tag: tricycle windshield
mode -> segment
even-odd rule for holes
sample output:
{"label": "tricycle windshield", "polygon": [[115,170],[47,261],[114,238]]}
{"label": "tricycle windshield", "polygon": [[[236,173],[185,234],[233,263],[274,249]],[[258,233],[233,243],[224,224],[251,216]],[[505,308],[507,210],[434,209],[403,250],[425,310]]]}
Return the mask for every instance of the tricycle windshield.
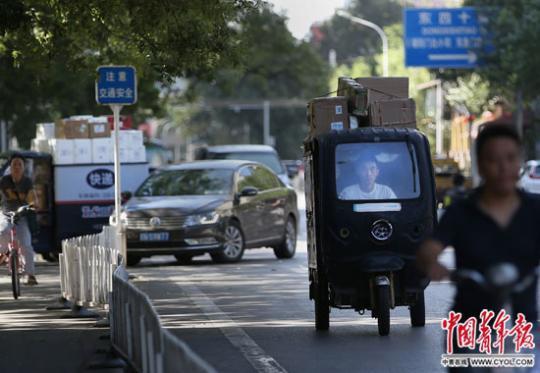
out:
{"label": "tricycle windshield", "polygon": [[407,142],[384,142],[346,143],[337,145],[335,155],[336,185],[337,195],[340,200],[388,200],[411,199],[419,197],[420,189],[417,161],[413,145]]}

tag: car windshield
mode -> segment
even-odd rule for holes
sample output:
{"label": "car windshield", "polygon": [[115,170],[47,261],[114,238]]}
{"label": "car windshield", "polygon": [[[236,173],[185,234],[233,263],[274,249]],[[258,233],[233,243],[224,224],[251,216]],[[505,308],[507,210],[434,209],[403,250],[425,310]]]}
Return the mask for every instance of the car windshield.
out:
{"label": "car windshield", "polygon": [[136,193],[136,196],[168,196],[191,195],[226,195],[230,193],[232,188],[232,182],[233,170],[221,169],[190,169],[188,170],[181,170],[161,171],[149,177],[139,188]]}
{"label": "car windshield", "polygon": [[385,143],[361,143],[341,144],[336,147],[336,186],[339,199],[344,200],[378,200],[411,199],[419,196],[420,190],[417,163],[413,145],[404,142],[389,142]]}
{"label": "car windshield", "polygon": [[278,157],[275,153],[271,152],[233,152],[229,153],[214,153],[210,158],[217,159],[226,159],[247,160],[261,163],[269,168],[277,174],[283,173],[283,169]]}

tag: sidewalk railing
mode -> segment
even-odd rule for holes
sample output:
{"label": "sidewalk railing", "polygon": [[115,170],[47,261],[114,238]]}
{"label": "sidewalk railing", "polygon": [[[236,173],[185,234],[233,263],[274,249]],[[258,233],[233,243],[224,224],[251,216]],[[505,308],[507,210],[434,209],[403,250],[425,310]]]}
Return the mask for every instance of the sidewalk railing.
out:
{"label": "sidewalk railing", "polygon": [[59,260],[62,296],[70,302],[79,306],[107,307],[109,300],[109,295],[112,290],[112,274],[118,264],[118,251],[114,246],[115,234],[115,227],[104,226],[101,234],[82,236],[62,241],[62,253]]}
{"label": "sidewalk railing", "polygon": [[111,339],[113,347],[118,354],[131,363],[132,367],[139,372],[161,373],[166,372],[215,372],[213,368],[195,354],[186,344],[162,327],[159,317],[147,296],[128,281],[128,274],[121,265],[116,270],[113,276],[113,288],[110,314],[111,328]]}
{"label": "sidewalk railing", "polygon": [[124,358],[135,371],[144,373],[191,372],[215,373],[214,369],[199,357],[183,342],[162,326],[159,317],[147,295],[142,292],[129,282],[129,275],[120,264],[123,259],[118,252],[115,227],[105,226],[100,234],[73,238],[62,242],[63,253],[59,257],[62,296],[73,304],[80,306],[109,308],[109,318],[111,333],[111,342],[114,352]]}

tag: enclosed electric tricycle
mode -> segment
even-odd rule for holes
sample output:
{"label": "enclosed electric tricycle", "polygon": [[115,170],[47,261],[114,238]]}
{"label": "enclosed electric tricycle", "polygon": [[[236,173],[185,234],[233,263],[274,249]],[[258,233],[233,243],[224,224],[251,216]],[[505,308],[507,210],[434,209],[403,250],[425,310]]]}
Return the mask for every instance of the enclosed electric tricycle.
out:
{"label": "enclosed electric tricycle", "polygon": [[429,281],[417,271],[415,257],[418,246],[432,231],[436,221],[435,186],[428,141],[422,132],[409,128],[362,127],[353,130],[327,133],[312,137],[304,142],[305,181],[310,297],[315,302],[315,323],[318,330],[328,330],[330,308],[353,309],[361,313],[368,309],[377,320],[379,334],[388,335],[390,328],[390,310],[398,306],[409,306],[412,326],[423,326],[425,322],[424,291]]}

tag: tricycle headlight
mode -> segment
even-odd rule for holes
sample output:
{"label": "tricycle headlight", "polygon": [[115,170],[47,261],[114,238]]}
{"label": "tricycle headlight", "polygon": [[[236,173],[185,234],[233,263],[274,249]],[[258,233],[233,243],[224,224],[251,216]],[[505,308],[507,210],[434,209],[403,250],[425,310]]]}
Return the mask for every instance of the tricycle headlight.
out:
{"label": "tricycle headlight", "polygon": [[184,226],[187,227],[199,225],[203,225],[214,224],[218,221],[219,217],[219,214],[214,211],[212,212],[203,214],[189,215],[184,223]]}

